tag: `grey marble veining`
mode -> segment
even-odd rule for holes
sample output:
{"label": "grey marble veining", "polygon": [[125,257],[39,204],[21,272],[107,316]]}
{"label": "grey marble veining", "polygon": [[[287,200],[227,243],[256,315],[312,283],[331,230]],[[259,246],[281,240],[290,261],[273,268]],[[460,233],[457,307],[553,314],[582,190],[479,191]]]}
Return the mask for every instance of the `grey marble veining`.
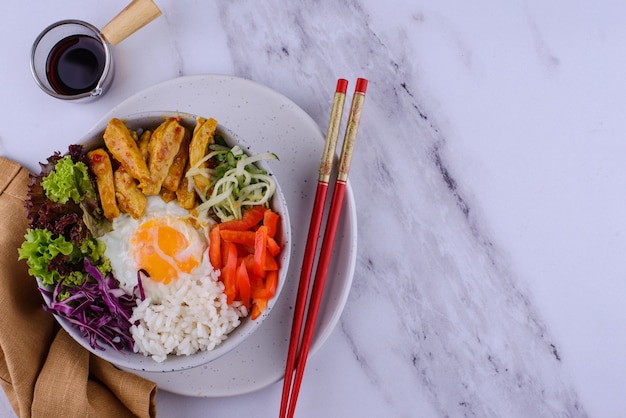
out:
{"label": "grey marble veining", "polygon": [[[410,60],[406,45],[384,43],[369,18],[367,10],[349,1],[323,7],[286,5],[278,8],[271,4],[249,13],[250,3],[221,5],[220,12],[237,73],[273,86],[296,100],[323,126],[332,82],[335,77],[361,75],[370,79],[371,85],[351,176],[358,206],[360,247],[354,287],[340,327],[374,388],[394,406],[397,378],[416,392],[425,391],[436,413],[442,416],[585,416],[585,412],[562,369],[558,349],[529,296],[488,233],[471,197],[465,196],[446,157],[448,143],[438,127],[431,121],[420,96],[420,75],[405,63]],[[398,332],[372,347],[371,339],[377,339],[379,327],[390,327]],[[390,377],[387,362],[380,362],[380,344],[386,347],[396,366]],[[387,37],[402,38],[402,33],[392,33],[385,27]],[[372,317],[372,323],[353,320],[360,316]],[[326,55],[339,49],[340,54]],[[273,21],[275,25],[257,23]]]}

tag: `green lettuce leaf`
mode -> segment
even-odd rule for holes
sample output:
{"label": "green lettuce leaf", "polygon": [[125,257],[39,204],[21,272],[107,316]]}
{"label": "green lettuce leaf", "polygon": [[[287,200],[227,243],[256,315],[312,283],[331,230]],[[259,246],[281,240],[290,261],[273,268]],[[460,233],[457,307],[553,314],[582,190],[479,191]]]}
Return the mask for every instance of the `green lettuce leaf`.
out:
{"label": "green lettuce leaf", "polygon": [[64,279],[63,285],[72,287],[82,285],[86,278],[83,260],[87,257],[104,275],[111,271],[110,261],[105,255],[106,245],[101,241],[91,238],[85,239],[79,247],[67,240],[62,236],[57,236],[45,229],[28,229],[24,241],[18,251],[19,259],[25,259],[29,268],[30,275],[41,279],[43,285],[55,285],[59,280]]}
{"label": "green lettuce leaf", "polygon": [[91,184],[88,173],[88,167],[82,162],[73,162],[70,156],[65,156],[58,161],[53,171],[43,179],[42,185],[48,198],[54,202],[65,204],[71,198],[77,205],[85,196],[90,197],[95,197],[96,193]]}
{"label": "green lettuce leaf", "polygon": [[19,259],[25,259],[29,268],[29,274],[33,276],[41,279],[44,285],[51,285],[56,284],[61,277],[60,273],[55,270],[50,271],[48,268],[49,262],[60,254],[67,256],[71,256],[75,249],[74,245],[70,242],[66,241],[62,236],[54,237],[51,231],[43,229],[28,229],[22,246],[18,249]]}

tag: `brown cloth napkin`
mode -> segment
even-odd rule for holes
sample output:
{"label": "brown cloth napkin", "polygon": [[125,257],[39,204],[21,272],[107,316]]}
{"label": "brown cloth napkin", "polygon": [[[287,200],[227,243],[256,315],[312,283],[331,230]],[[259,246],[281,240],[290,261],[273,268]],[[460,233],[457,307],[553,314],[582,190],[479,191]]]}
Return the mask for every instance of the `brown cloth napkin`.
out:
{"label": "brown cloth napkin", "polygon": [[42,310],[43,300],[37,288],[35,279],[29,276],[25,261],[18,261],[17,249],[21,246],[28,223],[25,217],[24,200],[26,196],[29,172],[18,164],[0,156],[0,383],[17,415],[23,417],[156,417],[156,384],[133,374],[120,370],[81,347],[60,327],[51,315]]}

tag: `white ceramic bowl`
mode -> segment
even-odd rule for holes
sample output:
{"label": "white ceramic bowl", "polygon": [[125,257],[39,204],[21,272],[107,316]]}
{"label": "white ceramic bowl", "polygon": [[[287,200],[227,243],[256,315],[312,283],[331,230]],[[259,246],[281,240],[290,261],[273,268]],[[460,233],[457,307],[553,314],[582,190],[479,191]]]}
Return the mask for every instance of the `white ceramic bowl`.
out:
{"label": "white ceramic bowl", "polygon": [[[275,178],[277,186],[271,205],[272,209],[280,215],[280,227],[278,231],[279,235],[277,240],[281,246],[282,250],[277,260],[280,266],[279,275],[279,281],[275,296],[269,301],[266,310],[257,318],[253,320],[248,317],[242,319],[241,324],[231,332],[225,340],[213,350],[200,352],[187,356],[179,356],[171,355],[163,362],[157,362],[150,357],[128,351],[119,352],[106,344],[100,343],[106,348],[102,350],[92,348],[86,338],[82,336],[79,330],[62,317],[55,316],[60,325],[82,346],[94,354],[124,369],[151,372],[168,372],[184,370],[207,364],[234,349],[256,331],[271,313],[273,307],[279,298],[287,276],[291,247],[291,233],[289,217],[286,201],[281,190],[279,181]],[[158,111],[152,111],[120,117],[130,129],[136,130],[143,129],[153,129],[169,117],[180,117],[183,125],[192,130],[195,123],[195,115],[180,112]],[[236,133],[229,131],[227,127],[218,125],[218,131],[224,138],[228,145],[233,146],[238,143],[247,153],[250,146],[254,151],[254,143],[245,142],[245,138],[237,138]],[[103,125],[91,131],[89,135],[78,142],[89,149],[102,145],[102,135],[106,126],[107,120]],[[269,163],[265,161],[255,163],[261,168],[272,174],[270,164],[280,164],[280,161]],[[259,150],[253,153],[278,150]],[[199,115],[208,118],[212,115]],[[44,296],[48,304],[49,300]]]}

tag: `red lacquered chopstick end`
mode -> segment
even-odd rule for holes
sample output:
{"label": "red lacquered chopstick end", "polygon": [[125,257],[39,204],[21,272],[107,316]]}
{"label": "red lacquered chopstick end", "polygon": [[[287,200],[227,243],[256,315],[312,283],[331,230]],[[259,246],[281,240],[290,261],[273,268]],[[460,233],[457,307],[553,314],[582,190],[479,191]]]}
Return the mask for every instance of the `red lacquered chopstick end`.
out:
{"label": "red lacquered chopstick end", "polygon": [[348,80],[344,79],[338,79],[336,90],[337,94],[338,93],[346,94],[348,85]]}
{"label": "red lacquered chopstick end", "polygon": [[363,78],[358,78],[356,83],[355,92],[361,93],[365,94],[367,89],[368,84],[368,80]]}

